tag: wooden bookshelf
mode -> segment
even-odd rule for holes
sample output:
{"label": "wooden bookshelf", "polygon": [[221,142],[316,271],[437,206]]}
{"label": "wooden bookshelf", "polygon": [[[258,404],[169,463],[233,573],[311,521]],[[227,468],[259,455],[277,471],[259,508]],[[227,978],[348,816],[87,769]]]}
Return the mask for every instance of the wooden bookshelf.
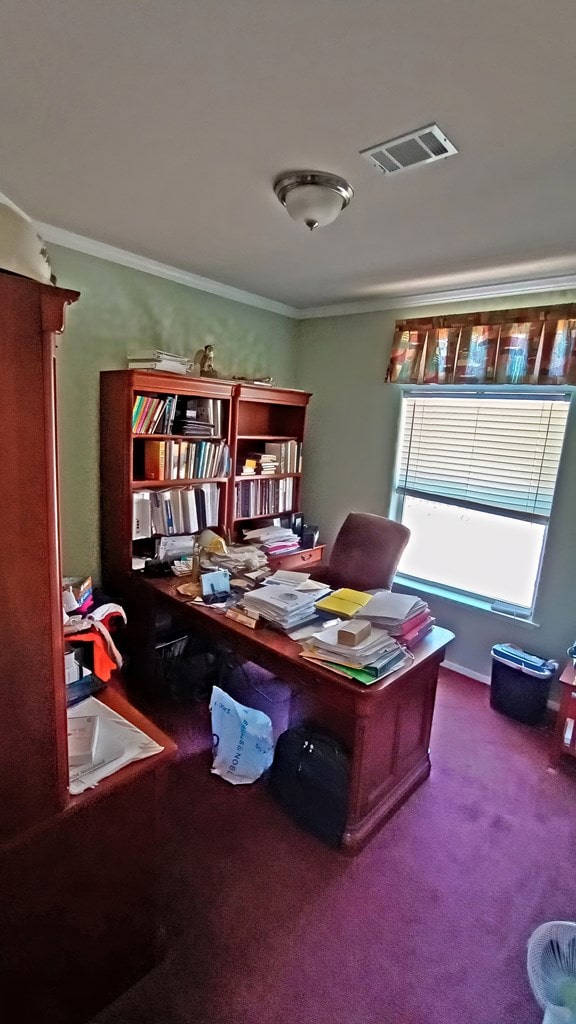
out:
{"label": "wooden bookshelf", "polygon": [[[132,557],[152,553],[153,537],[147,552],[144,542],[132,540],[132,503],[137,492],[193,488],[209,482],[217,485],[219,493],[217,529],[225,536],[237,537],[251,522],[300,510],[302,472],[294,466],[282,472],[278,466],[274,474],[240,475],[238,468],[247,456],[265,454],[267,444],[288,446],[293,458],[296,448],[301,456],[309,394],[302,391],[142,370],[102,371],[100,379],[101,451],[101,548],[104,585],[111,593],[126,601],[133,592]],[[194,438],[180,433],[142,433],[133,429],[133,409],[137,396],[161,397],[176,396],[183,401],[194,398],[214,400],[220,402],[221,428],[216,436]],[[148,441],[171,442],[224,442],[230,449],[230,473],[226,476],[167,477],[159,480],[145,477],[144,447]],[[283,480],[293,494],[288,508],[254,508],[253,514],[237,515],[236,501],[237,487],[279,491]],[[269,489],[260,481],[274,480]],[[175,430],[179,421],[174,419]]]}
{"label": "wooden bookshelf", "polygon": [[[103,371],[100,376],[100,472],[102,572],[104,585],[112,593],[125,599],[130,591],[133,555],[142,553],[143,544],[132,540],[132,503],[135,492],[194,488],[213,483],[218,489],[218,528],[225,529],[231,476],[172,477],[150,480],[144,476],[144,447],[148,441],[225,444],[231,449],[234,384],[210,379],[193,378],[171,373],[161,373],[145,370]],[[137,396],[174,397],[182,402],[192,399],[208,399],[219,403],[222,425],[215,435],[191,437],[176,429],[173,433],[141,433],[133,430],[133,409]],[[147,553],[152,554],[152,540]]]}
{"label": "wooden bookshelf", "polygon": [[[243,384],[236,389],[234,401],[235,413],[232,440],[232,463],[235,473],[234,486],[229,489],[227,516],[228,529],[234,535],[239,535],[239,530],[248,527],[252,520],[256,521],[301,510],[301,466],[284,471],[279,467],[275,474],[240,475],[239,468],[246,457],[266,452],[267,445],[287,445],[296,442],[301,453],[305,434],[307,408],[311,395],[302,391]],[[237,508],[237,488],[258,487],[257,480],[292,481],[292,500],[286,508],[255,509],[251,514],[245,514]]]}

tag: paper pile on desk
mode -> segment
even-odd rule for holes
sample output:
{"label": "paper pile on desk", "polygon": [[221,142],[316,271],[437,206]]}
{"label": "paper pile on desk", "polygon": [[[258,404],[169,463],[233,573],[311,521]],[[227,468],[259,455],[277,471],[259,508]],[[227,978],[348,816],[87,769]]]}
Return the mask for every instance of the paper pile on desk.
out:
{"label": "paper pile on desk", "polygon": [[226,568],[234,575],[263,569],[267,564],[266,556],[259,548],[253,545],[241,544],[230,544],[226,553],[201,553],[201,564],[205,567],[213,567]]}
{"label": "paper pile on desk", "polygon": [[260,616],[287,632],[309,621],[316,619],[315,602],[319,596],[316,589],[299,590],[291,586],[278,584],[265,586],[256,589],[243,597],[243,604],[250,609],[257,611]]}
{"label": "paper pile on desk", "polygon": [[68,718],[91,716],[98,716],[98,731],[93,763],[71,767],[69,777],[69,791],[73,796],[95,786],[103,779],[113,774],[121,768],[134,761],[146,758],[161,752],[163,748],[144,733],[106,705],[92,696],[68,709]]}
{"label": "paper pile on desk", "polygon": [[403,645],[410,648],[414,647],[425,635],[431,631],[435,621],[430,612],[428,605],[417,596],[403,594],[387,591],[377,591],[373,595],[371,600],[361,614],[375,625],[385,629]]}
{"label": "paper pile on desk", "polygon": [[408,658],[404,649],[385,630],[373,628],[367,638],[353,648],[338,642],[338,625],[316,633],[303,644],[302,656],[366,684],[375,682],[397,669],[407,662]]}

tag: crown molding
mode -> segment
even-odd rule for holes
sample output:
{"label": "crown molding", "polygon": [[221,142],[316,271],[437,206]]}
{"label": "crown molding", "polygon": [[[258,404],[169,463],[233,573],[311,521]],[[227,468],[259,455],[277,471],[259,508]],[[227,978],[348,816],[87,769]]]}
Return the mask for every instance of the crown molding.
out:
{"label": "crown molding", "polygon": [[[43,239],[57,245],[181,284],[188,287],[293,319],[302,320],[404,309],[442,304],[576,289],[576,273],[554,277],[505,282],[489,285],[454,288],[449,290],[403,295],[390,295],[328,304],[321,306],[299,308],[204,277],[45,223],[38,223],[37,228]],[[5,198],[0,192],[0,201]]]}
{"label": "crown molding", "polygon": [[309,307],[297,310],[297,319],[308,319],[352,315],[360,313],[399,310],[416,307],[503,297],[559,291],[576,289],[576,273],[556,277],[506,282],[490,285],[456,288],[450,290],[416,294],[391,296],[331,304],[323,306]]}
{"label": "crown molding", "polygon": [[36,226],[43,240],[57,245],[181,284],[190,288],[216,295],[220,297],[288,317],[294,318],[299,312],[292,306],[209,279],[184,270],[89,238],[39,221]]}

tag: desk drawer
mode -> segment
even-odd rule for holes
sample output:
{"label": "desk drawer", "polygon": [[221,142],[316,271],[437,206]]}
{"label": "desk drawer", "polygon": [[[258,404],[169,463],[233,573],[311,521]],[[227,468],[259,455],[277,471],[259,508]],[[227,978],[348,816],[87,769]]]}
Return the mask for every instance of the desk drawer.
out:
{"label": "desk drawer", "polygon": [[270,567],[274,570],[280,569],[287,570],[293,570],[315,566],[319,564],[322,560],[325,545],[320,545],[310,549],[304,549],[298,552],[272,558],[269,559]]}

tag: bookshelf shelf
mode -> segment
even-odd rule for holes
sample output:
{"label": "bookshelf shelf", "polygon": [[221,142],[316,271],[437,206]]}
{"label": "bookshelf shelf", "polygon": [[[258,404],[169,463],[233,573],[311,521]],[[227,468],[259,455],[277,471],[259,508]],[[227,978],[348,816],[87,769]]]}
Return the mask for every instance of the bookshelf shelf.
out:
{"label": "bookshelf shelf", "polygon": [[273,513],[269,512],[239,517],[235,516],[233,521],[236,523],[249,521],[266,518],[267,519],[282,515],[289,515],[296,511],[295,509],[289,509],[282,512]]}
{"label": "bookshelf shelf", "polygon": [[247,440],[252,441],[261,441],[284,442],[297,439],[294,435],[266,434],[240,434],[236,436],[238,441],[243,441]]}
{"label": "bookshelf shelf", "polygon": [[209,483],[214,483],[223,484],[228,483],[229,477],[205,477],[201,478],[183,478],[159,480],[133,480],[131,485],[133,490],[147,490],[179,487],[184,488]]}
{"label": "bookshelf shelf", "polygon": [[250,475],[252,474],[236,475],[235,478],[235,482],[244,481],[264,480],[268,480],[294,478],[299,478],[303,475],[299,472],[285,472],[287,473],[268,474],[270,473],[262,474],[258,474]]}
{"label": "bookshelf shelf", "polygon": [[203,441],[217,442],[227,439],[222,435],[194,436],[179,434],[160,434],[132,433],[132,440],[149,440],[158,441],[163,440],[182,441],[192,441],[196,442]]}

